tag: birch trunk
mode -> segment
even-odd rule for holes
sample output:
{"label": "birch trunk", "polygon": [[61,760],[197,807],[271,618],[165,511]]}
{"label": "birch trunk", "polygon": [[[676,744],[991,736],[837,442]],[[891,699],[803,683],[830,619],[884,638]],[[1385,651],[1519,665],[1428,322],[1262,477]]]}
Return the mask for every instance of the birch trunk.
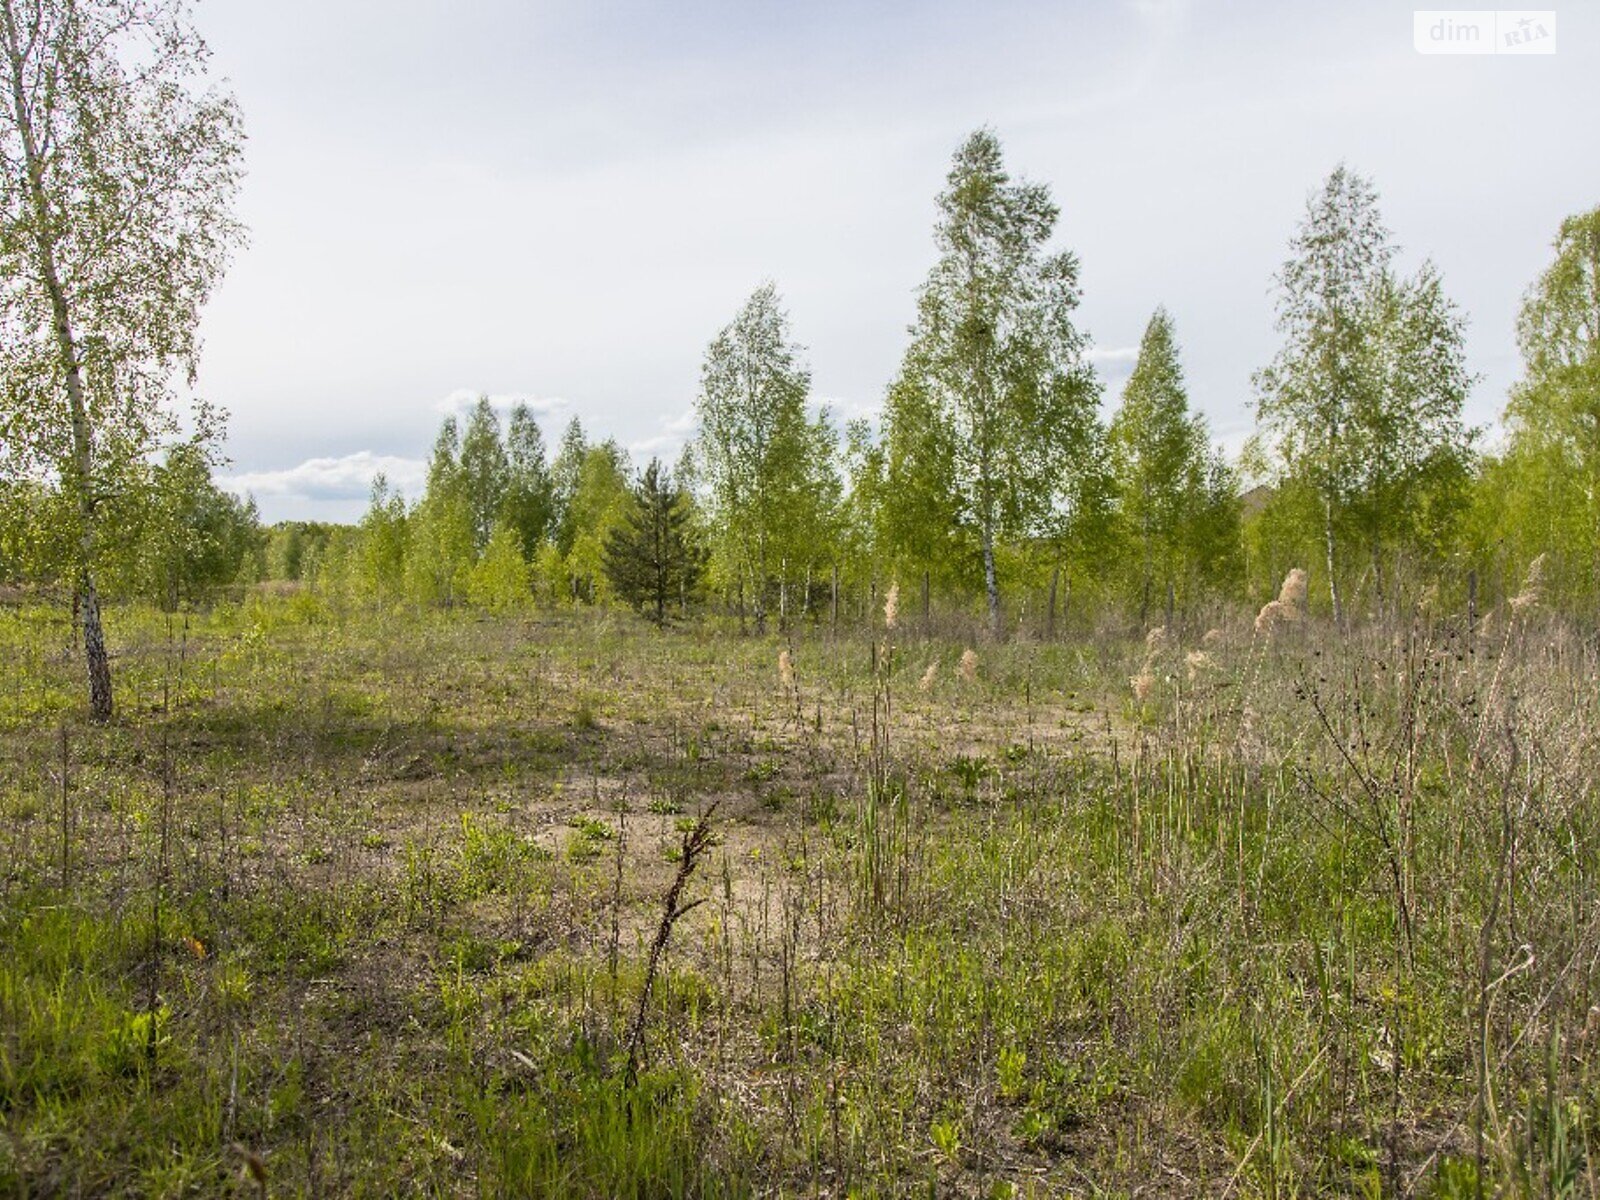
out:
{"label": "birch trunk", "polygon": [[0,0],[0,11],[10,68],[10,101],[22,144],[25,185],[34,221],[34,264],[49,298],[56,354],[66,387],[72,445],[68,475],[76,493],[80,528],[79,540],[81,605],[91,718],[102,723],[113,716],[112,682],[95,575],[97,548],[97,500],[93,481],[94,453],[87,412],[82,364],[69,308],[56,259],[53,223],[44,189],[44,165],[34,133],[28,100],[23,89],[23,54],[11,0]]}

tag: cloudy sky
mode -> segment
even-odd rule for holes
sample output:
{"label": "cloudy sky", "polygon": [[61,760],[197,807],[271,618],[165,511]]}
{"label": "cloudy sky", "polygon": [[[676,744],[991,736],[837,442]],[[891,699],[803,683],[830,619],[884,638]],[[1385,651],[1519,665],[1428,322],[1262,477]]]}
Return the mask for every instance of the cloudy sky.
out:
{"label": "cloudy sky", "polygon": [[1407,265],[1432,256],[1471,321],[1472,419],[1492,422],[1516,373],[1513,315],[1563,216],[1599,204],[1600,6],[1561,8],[1555,56],[1419,56],[1412,47],[1412,8],[1383,0],[1317,4],[1205,0],[897,2],[384,0],[206,0],[197,16],[247,118],[249,174],[240,206],[253,235],[205,316],[201,391],[231,411],[232,484],[255,495],[266,518],[354,519],[377,469],[412,492],[440,418],[480,392],[534,403],[551,440],[570,416],[644,454],[674,454],[688,430],[703,348],[762,279],[776,280],[813,368],[815,394],[846,415],[873,411],[895,370],[932,251],[933,202],[956,144],[979,124],[998,131],[1014,173],[1049,184],[1062,210],[1057,241],[1079,253],[1085,294],[1081,317],[1113,400],[1146,320],[1159,302],[1174,314],[1192,390],[1223,444],[1236,447],[1249,429],[1249,375],[1273,354],[1271,279],[1308,194],[1341,159],[1374,179]]}

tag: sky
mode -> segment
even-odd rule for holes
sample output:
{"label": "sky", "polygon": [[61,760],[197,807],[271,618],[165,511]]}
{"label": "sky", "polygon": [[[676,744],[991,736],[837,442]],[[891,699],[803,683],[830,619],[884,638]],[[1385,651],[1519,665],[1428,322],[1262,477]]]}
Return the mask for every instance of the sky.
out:
{"label": "sky", "polygon": [[1223,446],[1236,450],[1250,431],[1251,377],[1275,352],[1272,282],[1309,195],[1340,161],[1373,179],[1406,270],[1431,257],[1469,321],[1470,421],[1492,427],[1518,370],[1513,324],[1521,295],[1543,267],[1562,217],[1600,204],[1600,5],[1559,8],[1555,55],[1421,55],[1412,47],[1413,9],[1384,0],[1315,3],[1202,0],[879,2],[705,0],[514,3],[509,0],[204,0],[196,18],[245,115],[247,174],[238,209],[252,234],[204,314],[199,393],[231,412],[226,483],[255,497],[265,519],[358,519],[377,470],[414,498],[440,420],[480,395],[533,406],[551,444],[574,415],[592,436],[614,436],[639,458],[674,456],[692,429],[700,362],[708,343],[763,280],[776,282],[813,373],[813,396],[843,418],[875,414],[903,353],[919,287],[933,261],[934,204],[956,146],[979,125],[997,131],[1013,175],[1049,185],[1061,212],[1054,245],[1078,254],[1084,294],[1079,319],[1113,406],[1150,313],[1165,304],[1175,321],[1191,395]]}

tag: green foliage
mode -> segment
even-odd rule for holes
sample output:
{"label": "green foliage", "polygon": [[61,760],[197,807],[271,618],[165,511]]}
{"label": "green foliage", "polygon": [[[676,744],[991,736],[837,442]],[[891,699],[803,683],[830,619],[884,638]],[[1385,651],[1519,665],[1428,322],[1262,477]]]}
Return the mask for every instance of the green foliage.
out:
{"label": "green foliage", "polygon": [[1517,324],[1525,375],[1513,390],[1505,416],[1509,439],[1502,457],[1486,467],[1477,490],[1477,553],[1480,564],[1519,577],[1534,557],[1547,554],[1545,577],[1554,597],[1587,608],[1600,593],[1600,265],[1600,212],[1599,208],[1563,220],[1554,244],[1555,258],[1526,295]]}
{"label": "green foliage", "polygon": [[828,559],[841,486],[835,465],[836,439],[825,411],[814,422],[805,415],[811,381],[773,283],[760,286],[708,347],[703,363],[696,411],[701,425],[694,456],[694,478],[701,487],[715,573],[723,585],[749,599],[758,629],[764,628],[771,592]]}
{"label": "green foliage", "polygon": [[1152,602],[1152,588],[1186,590],[1190,582],[1227,583],[1237,567],[1239,520],[1236,477],[1212,443],[1203,417],[1190,413],[1172,322],[1165,309],[1158,309],[1147,325],[1136,364],[1110,428],[1111,459],[1116,486],[1120,531],[1144,609]]}
{"label": "green foliage", "polygon": [[1343,619],[1342,585],[1350,569],[1345,550],[1352,548],[1369,562],[1379,607],[1392,598],[1384,593],[1394,549],[1438,550],[1450,544],[1452,522],[1465,502],[1473,435],[1461,421],[1462,404],[1472,381],[1464,365],[1463,318],[1448,299],[1433,264],[1426,262],[1412,278],[1399,278],[1390,266],[1395,254],[1370,182],[1340,165],[1310,202],[1278,281],[1278,326],[1285,343],[1272,363],[1256,375],[1258,431],[1250,455],[1253,466],[1276,481],[1295,480],[1309,487],[1320,503],[1320,535],[1335,619]]}
{"label": "green foliage", "polygon": [[408,533],[405,500],[399,493],[390,491],[386,478],[380,474],[374,479],[369,509],[361,524],[362,538],[362,576],[367,591],[374,596],[385,599],[399,598],[404,588]]}
{"label": "green foliage", "polygon": [[448,606],[463,597],[475,606],[501,611],[529,604],[536,572],[533,564],[541,559],[552,520],[552,487],[540,431],[526,404],[514,406],[504,438],[488,397],[479,397],[462,436],[453,417],[444,420],[429,462],[426,490],[420,502],[408,513],[396,498],[384,498],[385,515],[370,514],[365,530],[369,553],[390,561],[387,549],[379,551],[374,540],[389,546],[388,530],[403,530],[402,576],[405,593],[418,604]]}
{"label": "green foliage", "polygon": [[927,573],[945,587],[968,587],[982,572],[980,540],[963,516],[956,481],[955,433],[936,411],[921,378],[903,373],[888,389],[881,444],[856,450],[861,469],[854,475],[856,489],[865,489],[851,500],[865,509],[864,516],[886,558],[912,575]]}
{"label": "green foliage", "polygon": [[531,602],[532,571],[523,554],[520,534],[511,524],[503,522],[496,526],[482,554],[466,575],[466,593],[469,603],[498,613],[525,607]]}
{"label": "green foliage", "polygon": [[684,606],[696,590],[702,570],[704,554],[692,539],[688,497],[663,471],[658,459],[652,459],[633,488],[633,503],[623,524],[611,530],[605,545],[604,562],[605,573],[618,597],[647,615],[658,625],[665,624],[670,608]]}
{"label": "green foliage", "polygon": [[333,527],[325,523],[313,522],[287,521],[273,525],[266,530],[266,541],[264,579],[299,582],[306,567],[314,563],[319,554],[323,553],[333,533]]}
{"label": "green foliage", "polygon": [[[254,505],[218,488],[212,477],[208,447],[201,441],[173,444],[159,463],[131,463],[114,490],[100,500],[99,514],[116,525],[119,537],[99,550],[100,580],[112,598],[150,600],[169,610],[202,602],[224,586],[261,577],[267,571],[268,537],[260,527]],[[75,499],[60,485],[17,480],[0,492],[0,561],[14,578],[47,583],[70,581],[77,567],[81,522]]]}
{"label": "green foliage", "polygon": [[505,439],[507,473],[505,489],[500,501],[500,517],[517,531],[524,557],[530,561],[534,559],[553,525],[554,513],[553,487],[542,435],[538,425],[526,404],[518,403],[512,409]]}
{"label": "green foliage", "polygon": [[460,445],[455,418],[445,418],[429,461],[426,492],[407,522],[406,591],[416,603],[449,606],[458,598],[475,557],[475,531],[471,499],[463,482],[459,463]]}
{"label": "green foliage", "polygon": [[563,556],[570,552],[578,533],[573,505],[589,448],[588,442],[579,419],[575,416],[569,422],[563,433],[559,449],[550,471],[552,510],[553,538],[559,554]]}
{"label": "green foliage", "polygon": [[510,462],[502,440],[499,422],[487,396],[480,396],[473,408],[462,437],[451,484],[460,493],[469,515],[475,552],[481,552],[490,539],[507,498],[511,479]]}
{"label": "green foliage", "polygon": [[626,452],[612,439],[586,450],[567,511],[572,537],[570,548],[562,558],[562,567],[572,599],[593,603],[609,599],[610,581],[605,569],[606,546],[613,533],[625,524],[633,501],[628,481],[629,467]]}
{"label": "green foliage", "polygon": [[1001,628],[995,549],[1003,540],[1045,536],[1073,538],[1100,513],[1104,471],[1103,432],[1097,417],[1098,383],[1083,357],[1084,338],[1071,322],[1079,297],[1077,260],[1069,252],[1045,253],[1059,213],[1043,185],[1013,182],[1003,166],[1000,142],[990,130],[979,130],[959,148],[938,204],[937,262],[921,292],[913,338],[891,396],[890,446],[885,503],[907,505],[890,523],[917,531],[913,545],[930,558],[941,515],[946,529],[964,527],[979,546],[991,626]]}

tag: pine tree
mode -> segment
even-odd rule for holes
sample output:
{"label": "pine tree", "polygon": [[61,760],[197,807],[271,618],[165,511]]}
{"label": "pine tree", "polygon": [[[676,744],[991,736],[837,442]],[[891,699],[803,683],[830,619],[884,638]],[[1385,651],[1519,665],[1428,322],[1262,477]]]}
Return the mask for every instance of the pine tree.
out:
{"label": "pine tree", "polygon": [[605,546],[604,568],[616,594],[660,626],[666,622],[670,607],[695,590],[702,570],[703,555],[691,537],[691,517],[687,495],[674,484],[657,459],[653,458],[632,489],[632,504],[623,524],[611,531]]}

